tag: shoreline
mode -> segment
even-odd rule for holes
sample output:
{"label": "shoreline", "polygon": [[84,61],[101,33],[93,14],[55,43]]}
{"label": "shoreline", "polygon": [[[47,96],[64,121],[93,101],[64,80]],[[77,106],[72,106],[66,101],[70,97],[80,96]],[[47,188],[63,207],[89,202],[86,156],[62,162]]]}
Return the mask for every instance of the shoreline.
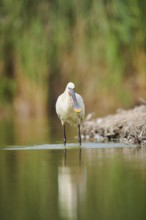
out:
{"label": "shoreline", "polygon": [[105,117],[100,118],[96,118],[94,113],[92,113],[88,114],[84,121],[82,125],[82,134],[84,135],[84,139],[87,140],[93,140],[99,142],[113,141],[121,143],[142,145],[146,143],[146,105],[141,105],[128,110],[120,109],[117,110],[115,114],[105,116]]}

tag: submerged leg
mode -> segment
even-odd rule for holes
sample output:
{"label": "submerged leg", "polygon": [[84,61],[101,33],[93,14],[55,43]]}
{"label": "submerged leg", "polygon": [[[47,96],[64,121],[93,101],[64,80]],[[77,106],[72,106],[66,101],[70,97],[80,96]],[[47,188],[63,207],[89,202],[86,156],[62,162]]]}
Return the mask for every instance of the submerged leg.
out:
{"label": "submerged leg", "polygon": [[79,160],[81,164],[81,159],[82,149],[80,146],[79,153]]}
{"label": "submerged leg", "polygon": [[64,151],[64,165],[66,165],[66,159],[67,151],[65,146]]}
{"label": "submerged leg", "polygon": [[80,129],[80,125],[78,125],[78,140],[81,147],[81,136]]}
{"label": "submerged leg", "polygon": [[65,125],[63,125],[64,133],[64,146],[66,146],[66,132]]}

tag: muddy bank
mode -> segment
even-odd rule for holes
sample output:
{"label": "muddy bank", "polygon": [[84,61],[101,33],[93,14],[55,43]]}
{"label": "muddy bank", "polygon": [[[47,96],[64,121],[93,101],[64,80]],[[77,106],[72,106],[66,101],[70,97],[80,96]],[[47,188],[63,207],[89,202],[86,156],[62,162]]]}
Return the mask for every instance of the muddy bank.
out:
{"label": "muddy bank", "polygon": [[93,140],[96,141],[100,142],[111,141],[115,141],[130,144],[146,144],[146,105],[142,105],[140,106],[133,108],[135,109],[125,110],[121,109],[117,111],[114,115],[109,115],[105,117],[101,118],[96,118],[94,114],[92,113],[87,116],[82,126],[82,135],[83,133],[85,139]]}

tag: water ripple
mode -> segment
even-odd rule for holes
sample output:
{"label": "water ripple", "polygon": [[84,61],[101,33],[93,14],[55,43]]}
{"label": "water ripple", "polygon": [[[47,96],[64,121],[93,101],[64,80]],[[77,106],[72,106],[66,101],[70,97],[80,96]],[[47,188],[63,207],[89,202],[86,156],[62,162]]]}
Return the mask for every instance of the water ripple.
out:
{"label": "water ripple", "polygon": [[[55,150],[64,149],[64,145],[62,144],[42,144],[44,145],[40,145],[24,146],[18,146],[14,145],[6,147],[0,148],[0,150],[13,150],[17,151],[18,149],[18,151],[23,150]],[[110,148],[115,148],[132,147],[137,147],[134,145],[126,145],[122,143],[83,143],[81,147],[82,148],[91,149]],[[80,147],[76,144],[74,143],[71,143],[67,144],[66,148],[69,149],[78,148]]]}

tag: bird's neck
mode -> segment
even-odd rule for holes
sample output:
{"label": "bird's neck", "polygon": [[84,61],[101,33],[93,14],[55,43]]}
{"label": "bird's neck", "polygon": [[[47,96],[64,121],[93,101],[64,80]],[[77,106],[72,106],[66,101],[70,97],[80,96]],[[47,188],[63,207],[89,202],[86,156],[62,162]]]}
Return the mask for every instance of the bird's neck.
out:
{"label": "bird's neck", "polygon": [[70,96],[68,92],[65,92],[66,99],[65,99],[68,105],[73,105],[73,101],[71,95]]}

